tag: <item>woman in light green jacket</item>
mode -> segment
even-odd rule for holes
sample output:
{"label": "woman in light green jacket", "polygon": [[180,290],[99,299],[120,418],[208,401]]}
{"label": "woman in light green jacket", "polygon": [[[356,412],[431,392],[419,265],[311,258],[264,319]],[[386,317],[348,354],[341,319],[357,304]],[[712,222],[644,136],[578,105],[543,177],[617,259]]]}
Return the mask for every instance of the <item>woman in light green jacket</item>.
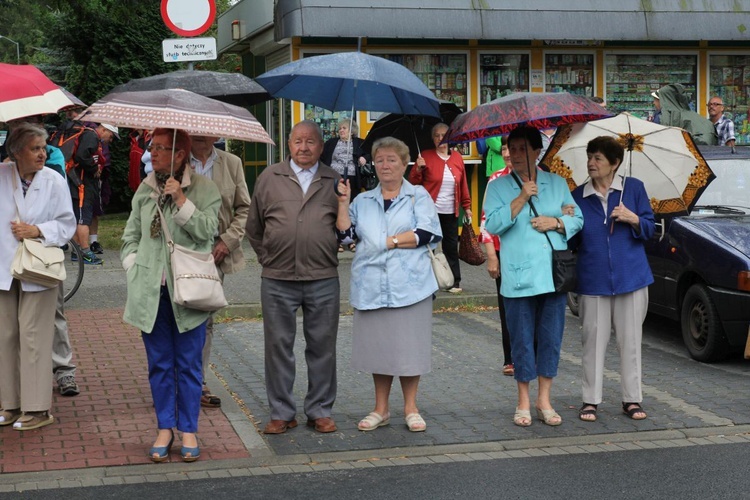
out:
{"label": "woman in light green jacket", "polygon": [[[149,455],[153,462],[168,461],[175,427],[183,433],[181,455],[185,462],[195,461],[200,455],[196,436],[201,394],[202,372],[202,351],[205,340],[205,324],[209,313],[176,305],[171,299],[173,292],[169,253],[157,208],[158,204],[175,243],[199,252],[210,252],[218,226],[218,213],[221,202],[220,193],[214,183],[206,178],[192,173],[189,167],[190,137],[182,130],[155,129],[150,149],[154,170],[139,187],[132,201],[132,210],[125,229],[121,257],[127,276],[128,292],[124,320],[140,329],[148,358],[149,378],[158,424],[158,435]],[[174,176],[170,174],[174,143]]]}

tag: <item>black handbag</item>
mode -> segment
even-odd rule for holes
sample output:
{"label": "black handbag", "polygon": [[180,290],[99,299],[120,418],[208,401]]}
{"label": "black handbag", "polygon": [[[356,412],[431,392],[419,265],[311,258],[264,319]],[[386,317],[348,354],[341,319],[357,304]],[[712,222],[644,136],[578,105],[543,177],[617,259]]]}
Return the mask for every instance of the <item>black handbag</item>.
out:
{"label": "black handbag", "polygon": [[376,175],[373,163],[367,163],[361,166],[360,169],[361,184],[364,189],[368,191],[374,189],[378,185],[379,181]]}
{"label": "black handbag", "polygon": [[[562,250],[555,250],[548,235],[545,231],[544,235],[547,239],[552,250],[552,275],[555,292],[561,293],[565,293],[574,291],[577,285],[577,272],[576,268],[577,262],[577,256],[573,251],[568,249]],[[532,201],[528,201],[533,214],[537,217],[539,216]],[[514,172],[512,176],[519,186],[522,188],[522,184]]]}

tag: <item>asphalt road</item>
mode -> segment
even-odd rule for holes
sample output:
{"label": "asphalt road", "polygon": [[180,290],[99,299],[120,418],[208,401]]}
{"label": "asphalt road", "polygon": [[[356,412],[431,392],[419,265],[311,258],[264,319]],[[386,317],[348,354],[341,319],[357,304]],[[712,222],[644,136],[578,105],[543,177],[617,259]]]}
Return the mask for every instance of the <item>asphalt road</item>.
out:
{"label": "asphalt road", "polygon": [[150,499],[173,498],[183,500],[217,498],[384,500],[394,498],[431,499],[465,498],[486,499],[604,498],[617,500],[674,498],[684,500],[715,498],[726,500],[748,498],[747,444],[732,445],[711,445],[610,453],[567,455],[410,466],[406,467],[388,467],[239,478],[213,479],[23,492],[0,495],[2,499],[56,500],[63,495],[68,498],[85,499],[129,498]]}

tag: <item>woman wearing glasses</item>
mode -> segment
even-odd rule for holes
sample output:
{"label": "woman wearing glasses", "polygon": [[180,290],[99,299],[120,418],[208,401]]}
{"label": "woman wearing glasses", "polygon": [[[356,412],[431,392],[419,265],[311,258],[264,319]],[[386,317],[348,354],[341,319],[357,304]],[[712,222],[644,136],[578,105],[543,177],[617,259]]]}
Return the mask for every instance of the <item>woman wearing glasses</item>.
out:
{"label": "woman wearing glasses", "polygon": [[170,256],[161,223],[166,224],[175,243],[199,252],[211,252],[218,225],[218,216],[221,200],[217,186],[205,177],[192,174],[189,164],[191,141],[188,134],[181,130],[155,129],[149,150],[152,157],[153,170],[140,185],[132,201],[132,210],[124,232],[121,259],[127,274],[128,292],[124,320],[141,330],[148,360],[149,378],[158,426],[157,437],[148,455],[153,462],[161,462],[169,459],[175,426],[182,434],[182,459],[187,462],[196,461],[200,453],[196,436],[202,385],[202,351],[205,340],[205,326],[209,313],[179,306],[172,301]]}

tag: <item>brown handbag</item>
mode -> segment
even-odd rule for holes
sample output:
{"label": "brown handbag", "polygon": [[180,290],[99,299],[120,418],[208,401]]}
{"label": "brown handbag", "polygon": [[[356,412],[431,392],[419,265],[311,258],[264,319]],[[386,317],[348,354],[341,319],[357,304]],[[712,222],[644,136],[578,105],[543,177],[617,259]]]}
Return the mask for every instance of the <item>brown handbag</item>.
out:
{"label": "brown handbag", "polygon": [[463,227],[459,242],[459,249],[458,253],[460,259],[468,264],[476,266],[481,265],[486,261],[486,256],[482,249],[472,225],[468,220],[463,223]]}

